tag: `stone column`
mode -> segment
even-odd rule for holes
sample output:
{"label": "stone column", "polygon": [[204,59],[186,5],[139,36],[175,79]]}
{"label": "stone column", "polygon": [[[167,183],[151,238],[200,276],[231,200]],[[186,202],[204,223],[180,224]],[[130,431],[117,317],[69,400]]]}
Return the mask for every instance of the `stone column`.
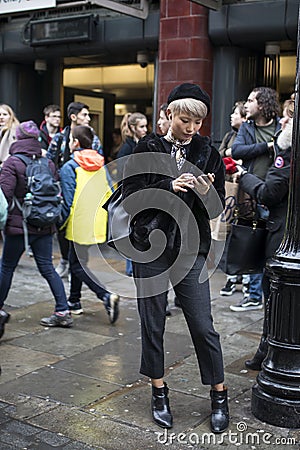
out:
{"label": "stone column", "polygon": [[[208,9],[188,0],[161,0],[160,5],[160,11],[161,15],[160,26],[158,73],[158,106],[165,102],[171,89],[177,85],[186,82],[197,83],[211,95],[212,91],[213,57],[212,46],[208,37]],[[205,120],[203,127],[203,134],[210,134],[210,120]]]}

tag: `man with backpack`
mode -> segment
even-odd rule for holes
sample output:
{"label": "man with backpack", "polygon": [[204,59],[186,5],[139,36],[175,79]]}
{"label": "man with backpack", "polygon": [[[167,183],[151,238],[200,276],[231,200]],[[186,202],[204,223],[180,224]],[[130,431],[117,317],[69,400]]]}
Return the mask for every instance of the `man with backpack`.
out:
{"label": "man with backpack", "polygon": [[[69,143],[71,133],[75,126],[82,125],[89,126],[91,120],[88,105],[80,102],[71,102],[67,108],[67,115],[70,122],[62,131],[54,135],[48,148],[47,157],[53,161],[59,170],[65,162],[66,163],[70,158],[71,153]],[[61,258],[59,264],[56,269],[57,273],[63,278],[68,276],[69,268],[68,256],[69,250],[69,242],[65,238],[64,231],[60,231],[57,235],[61,254]],[[103,153],[101,143],[97,135],[94,133],[92,148],[102,155]]]}
{"label": "man with backpack", "polygon": [[[61,279],[55,270],[52,261],[52,248],[53,234],[56,230],[55,222],[57,218],[55,211],[60,211],[59,206],[60,201],[56,183],[58,176],[54,163],[43,157],[40,145],[38,141],[39,129],[33,121],[22,122],[17,128],[16,133],[17,140],[11,145],[9,152],[10,156],[4,163],[0,175],[0,185],[8,203],[8,216],[4,230],[5,236],[1,263],[0,280],[0,338],[4,332],[4,326],[8,322],[10,315],[2,309],[10,289],[14,272],[25,249],[25,243],[24,234],[28,233],[28,243],[32,250],[39,272],[46,280],[55,299],[55,310],[51,316],[41,319],[41,325],[52,327],[71,327],[73,322],[68,306],[64,286]],[[53,210],[45,214],[45,217],[42,222],[43,208],[38,206],[38,201],[42,205],[46,190],[46,182],[52,191],[49,200],[51,204],[53,200]],[[32,166],[31,161],[35,164],[42,166],[34,169],[33,177],[29,176]],[[35,220],[32,218],[34,211],[40,211]],[[40,173],[36,173],[40,168]]]}

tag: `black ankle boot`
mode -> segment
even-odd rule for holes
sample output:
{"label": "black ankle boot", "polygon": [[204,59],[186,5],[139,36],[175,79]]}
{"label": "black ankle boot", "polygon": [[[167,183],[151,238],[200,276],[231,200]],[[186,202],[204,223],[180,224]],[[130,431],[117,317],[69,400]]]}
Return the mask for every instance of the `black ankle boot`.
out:
{"label": "black ankle boot", "polygon": [[254,356],[251,360],[246,360],[245,363],[245,367],[248,369],[260,371],[262,363],[265,358],[267,354],[268,347],[267,338],[263,336],[262,337],[259,346]]}
{"label": "black ankle boot", "polygon": [[173,420],[169,405],[168,392],[169,390],[165,382],[164,387],[158,388],[152,386],[152,400],[151,404],[152,410],[152,416],[155,423],[161,427],[166,428],[172,428]]}
{"label": "black ankle boot", "polygon": [[227,429],[229,424],[229,414],[227,398],[227,388],[224,387],[224,390],[222,391],[211,390],[210,392],[212,409],[211,418],[211,431],[215,433],[221,433]]}
{"label": "black ankle boot", "polygon": [[10,314],[5,312],[6,311],[2,310],[0,312],[0,339],[3,335],[5,330],[5,324],[8,323],[8,322],[10,318]]}

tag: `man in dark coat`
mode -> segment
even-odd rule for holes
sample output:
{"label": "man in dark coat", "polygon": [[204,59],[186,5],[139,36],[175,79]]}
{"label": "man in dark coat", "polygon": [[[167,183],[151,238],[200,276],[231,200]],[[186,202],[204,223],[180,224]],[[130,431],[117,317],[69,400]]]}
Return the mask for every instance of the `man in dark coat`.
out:
{"label": "man in dark coat", "polygon": [[[292,120],[294,109],[294,100],[287,100],[284,112],[284,116],[281,120],[282,131],[276,137],[274,146],[275,154],[274,162],[267,172],[266,177],[264,181],[252,174],[247,172],[244,168],[239,167],[240,184],[242,189],[249,194],[259,203],[268,208],[269,214],[266,225],[268,232],[265,245],[265,259],[266,261],[273,256],[280,245],[284,234],[288,203],[289,184],[290,174],[290,164],[292,137]],[[251,360],[247,360],[245,364],[248,369],[260,370],[261,364],[267,353],[268,316],[270,289],[270,281],[267,269],[265,269],[263,277],[263,287],[265,302],[265,311],[263,331],[260,343],[257,352]]]}
{"label": "man in dark coat", "polygon": [[[230,155],[226,153],[225,156],[231,156],[236,160],[242,159],[245,167],[252,173],[264,180],[267,172],[273,161],[274,155],[274,136],[280,129],[280,125],[278,116],[280,109],[277,92],[273,89],[266,87],[256,87],[249,95],[245,105],[247,121],[242,124],[234,141]],[[262,273],[250,274],[249,296],[245,296],[237,305],[231,305],[230,310],[238,312],[263,309],[262,282]]]}
{"label": "man in dark coat", "polygon": [[51,141],[55,134],[61,131],[60,125],[61,119],[61,114],[60,105],[50,104],[45,107],[43,111],[44,115],[44,119],[40,125],[40,132],[38,140],[41,144],[42,149],[47,150],[51,142]]}

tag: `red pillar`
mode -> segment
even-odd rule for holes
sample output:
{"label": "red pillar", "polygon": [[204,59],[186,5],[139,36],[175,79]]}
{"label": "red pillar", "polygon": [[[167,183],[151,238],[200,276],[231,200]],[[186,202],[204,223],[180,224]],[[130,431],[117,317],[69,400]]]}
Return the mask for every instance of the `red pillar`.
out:
{"label": "red pillar", "polygon": [[[213,53],[211,44],[208,37],[208,9],[188,0],[161,0],[160,5],[160,28],[158,74],[158,105],[166,102],[168,94],[172,88],[179,84],[186,82],[197,83],[211,95],[212,91]],[[210,133],[210,119],[204,121],[203,130],[204,135]]]}

